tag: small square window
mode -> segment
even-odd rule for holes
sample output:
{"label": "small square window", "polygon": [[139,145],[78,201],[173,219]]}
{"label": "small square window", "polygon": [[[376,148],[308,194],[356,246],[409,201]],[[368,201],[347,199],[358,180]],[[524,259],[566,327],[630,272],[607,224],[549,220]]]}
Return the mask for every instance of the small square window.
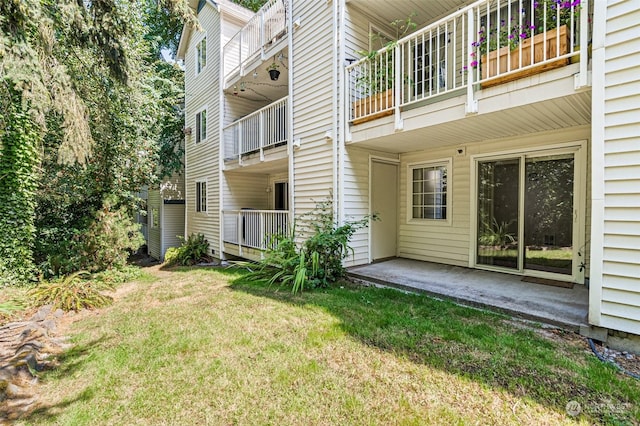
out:
{"label": "small square window", "polygon": [[447,220],[447,165],[435,165],[433,166],[416,166],[411,169],[412,185],[412,203],[411,210],[413,219],[426,219]]}

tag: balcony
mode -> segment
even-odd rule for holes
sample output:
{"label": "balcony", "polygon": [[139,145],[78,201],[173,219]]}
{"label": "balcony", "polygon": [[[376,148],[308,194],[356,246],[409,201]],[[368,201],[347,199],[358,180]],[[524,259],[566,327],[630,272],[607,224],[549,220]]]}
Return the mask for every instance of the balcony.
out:
{"label": "balcony", "polygon": [[287,131],[287,110],[288,96],[277,101],[234,122],[223,129],[224,157],[226,163],[235,162],[239,166],[243,166],[249,160],[264,162],[270,159],[268,154],[272,153],[279,158],[284,150],[276,150],[277,147],[285,146],[288,140]]}
{"label": "balcony", "polygon": [[483,90],[576,62],[579,76],[576,87],[587,86],[588,45],[591,38],[589,24],[589,1],[574,2],[563,8],[551,7],[557,2],[519,0],[515,1],[480,0],[436,21],[384,48],[346,67],[348,96],[350,108],[348,119],[351,124],[355,125],[393,115],[395,130],[402,130],[402,112],[457,98],[462,101],[465,115],[478,113],[478,100]]}
{"label": "balcony", "polygon": [[263,6],[249,21],[223,48],[225,84],[235,75],[245,76],[245,69],[254,59],[268,57],[268,52],[278,46],[285,37],[287,32],[287,12],[284,0],[268,0]]}
{"label": "balcony", "polygon": [[240,210],[222,210],[223,232],[222,239],[225,245],[225,252],[254,260],[258,259],[262,256],[261,252],[269,248],[272,242],[269,237],[270,235],[281,234],[286,234],[288,231],[288,220],[289,212],[286,210],[255,210],[244,209]]}

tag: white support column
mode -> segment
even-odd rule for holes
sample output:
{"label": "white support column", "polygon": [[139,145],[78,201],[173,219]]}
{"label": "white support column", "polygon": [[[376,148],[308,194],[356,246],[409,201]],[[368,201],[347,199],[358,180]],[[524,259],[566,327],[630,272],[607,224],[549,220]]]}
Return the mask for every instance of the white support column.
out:
{"label": "white support column", "polygon": [[[260,246],[261,250],[265,250],[266,248],[265,240],[266,236],[265,219],[265,213],[260,211],[259,216],[259,231],[258,235],[259,235],[261,239],[260,242]],[[261,254],[261,258],[263,258],[263,251]]]}
{"label": "white support column", "polygon": [[239,251],[239,255],[242,256],[243,254],[243,237],[242,230],[243,232],[242,225],[242,212],[238,210],[237,217],[237,236]]}
{"label": "white support column", "polygon": [[259,114],[259,129],[258,134],[259,132],[258,138],[259,136],[260,161],[263,162],[264,160],[264,146],[265,140],[264,142],[265,127],[264,118],[265,110],[261,110]]}
{"label": "white support column", "polygon": [[[474,114],[478,112],[478,104],[475,98],[474,87],[474,79],[475,71],[471,65],[471,55],[469,54],[466,59],[467,67],[467,96],[465,108],[466,114]],[[475,38],[475,22],[474,9],[470,9],[467,13],[468,26],[467,37],[466,43],[470,51],[472,47],[472,43]],[[480,60],[476,57],[476,61]],[[479,67],[479,62],[477,66]]]}
{"label": "white support column", "polygon": [[260,12],[259,34],[260,44],[261,59],[264,61],[266,59],[265,55],[265,51],[264,47],[266,43],[265,42],[265,35],[264,14],[264,10],[261,9]]}
{"label": "white support column", "polygon": [[580,72],[576,75],[575,84],[575,88],[578,89],[591,86],[591,80],[588,69],[588,63],[589,59],[588,55],[589,39],[589,24],[588,20],[589,16],[589,1],[581,2],[580,21]]}
{"label": "white support column", "polygon": [[238,164],[242,166],[242,152],[243,146],[242,148],[243,136],[242,138],[243,130],[243,123],[242,121],[238,123],[238,154],[237,152],[238,158]]}
{"label": "white support column", "polygon": [[403,123],[401,115],[400,106],[402,91],[402,66],[401,49],[399,44],[396,44],[393,51],[394,71],[395,75],[394,80],[394,95],[393,97],[395,114],[395,130],[399,131],[403,130]]}

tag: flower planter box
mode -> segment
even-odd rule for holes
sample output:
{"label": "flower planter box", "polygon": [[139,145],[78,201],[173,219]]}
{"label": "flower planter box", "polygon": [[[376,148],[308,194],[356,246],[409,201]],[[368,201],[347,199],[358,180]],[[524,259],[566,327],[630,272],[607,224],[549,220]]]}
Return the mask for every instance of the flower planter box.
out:
{"label": "flower planter box", "polygon": [[353,102],[353,124],[358,124],[373,120],[382,117],[392,115],[394,112],[393,105],[394,91],[392,88],[387,90],[365,98]]}
{"label": "flower planter box", "polygon": [[[552,60],[569,52],[569,35],[567,25],[559,27],[523,40],[517,48],[511,50],[506,46],[481,56],[481,76],[482,80],[499,75],[501,76],[481,84],[483,88],[489,87],[533,75],[548,70],[564,66],[569,63],[569,58]],[[533,63],[538,65],[523,70],[519,69],[532,65],[532,45],[533,47]]]}

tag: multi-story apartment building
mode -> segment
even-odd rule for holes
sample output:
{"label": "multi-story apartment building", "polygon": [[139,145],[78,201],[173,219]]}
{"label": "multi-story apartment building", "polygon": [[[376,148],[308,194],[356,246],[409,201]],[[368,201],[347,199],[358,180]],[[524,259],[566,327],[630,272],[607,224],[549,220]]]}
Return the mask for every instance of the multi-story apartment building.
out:
{"label": "multi-story apartment building", "polygon": [[258,258],[264,246],[264,235],[282,228],[315,206],[316,201],[332,197],[337,220],[377,213],[381,219],[355,235],[349,265],[365,264],[392,256],[571,282],[590,287],[590,325],[640,335],[640,31],[640,6],[632,0],[535,1],[531,0],[445,0],[421,1],[355,0],[270,0],[255,14],[224,0],[194,2],[202,29],[185,27],[178,52],[186,68],[186,234],[203,233],[210,242],[213,256]]}

